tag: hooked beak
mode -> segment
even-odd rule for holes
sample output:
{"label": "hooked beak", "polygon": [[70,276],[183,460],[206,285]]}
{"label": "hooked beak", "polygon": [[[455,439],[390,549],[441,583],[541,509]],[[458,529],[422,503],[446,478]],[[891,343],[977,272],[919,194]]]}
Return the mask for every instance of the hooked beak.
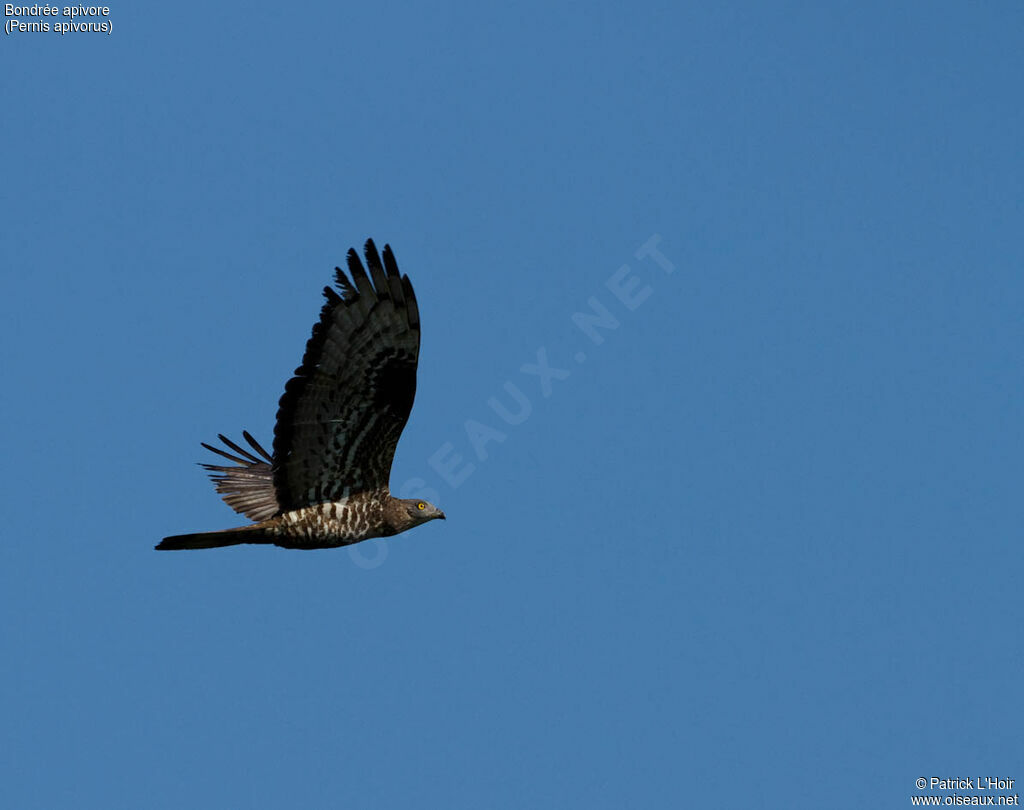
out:
{"label": "hooked beak", "polygon": [[446,520],[446,517],[443,511],[438,510],[439,512],[437,516],[438,519]]}

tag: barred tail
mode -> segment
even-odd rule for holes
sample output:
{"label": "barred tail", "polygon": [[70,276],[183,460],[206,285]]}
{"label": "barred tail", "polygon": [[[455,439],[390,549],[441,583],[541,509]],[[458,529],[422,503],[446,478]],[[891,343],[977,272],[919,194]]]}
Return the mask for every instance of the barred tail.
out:
{"label": "barred tail", "polygon": [[209,549],[249,543],[262,544],[273,543],[274,539],[261,526],[247,526],[218,531],[178,535],[164,538],[155,548],[161,550]]}

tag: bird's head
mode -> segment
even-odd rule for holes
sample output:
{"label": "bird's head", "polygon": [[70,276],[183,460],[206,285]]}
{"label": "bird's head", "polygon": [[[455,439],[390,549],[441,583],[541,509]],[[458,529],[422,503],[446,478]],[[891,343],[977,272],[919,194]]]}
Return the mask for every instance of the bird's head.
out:
{"label": "bird's head", "polygon": [[446,519],[445,513],[427,501],[416,499],[402,499],[401,502],[413,524],[411,525],[418,525],[434,519]]}

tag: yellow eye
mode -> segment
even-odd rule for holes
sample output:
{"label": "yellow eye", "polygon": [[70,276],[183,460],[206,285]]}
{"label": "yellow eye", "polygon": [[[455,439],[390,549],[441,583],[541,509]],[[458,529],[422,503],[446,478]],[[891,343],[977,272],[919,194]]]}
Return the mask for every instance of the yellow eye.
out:
{"label": "yellow eye", "polygon": [[423,510],[425,510],[426,506],[424,502],[420,502],[417,504],[417,508],[422,511]]}

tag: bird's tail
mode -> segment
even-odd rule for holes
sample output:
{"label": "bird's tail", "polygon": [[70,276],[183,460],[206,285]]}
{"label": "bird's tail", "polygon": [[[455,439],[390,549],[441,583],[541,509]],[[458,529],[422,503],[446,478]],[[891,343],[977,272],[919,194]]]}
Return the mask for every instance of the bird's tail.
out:
{"label": "bird's tail", "polygon": [[274,538],[260,525],[240,527],[212,532],[196,533],[172,536],[164,538],[155,548],[160,550],[210,549],[248,543],[265,544],[274,542]]}

